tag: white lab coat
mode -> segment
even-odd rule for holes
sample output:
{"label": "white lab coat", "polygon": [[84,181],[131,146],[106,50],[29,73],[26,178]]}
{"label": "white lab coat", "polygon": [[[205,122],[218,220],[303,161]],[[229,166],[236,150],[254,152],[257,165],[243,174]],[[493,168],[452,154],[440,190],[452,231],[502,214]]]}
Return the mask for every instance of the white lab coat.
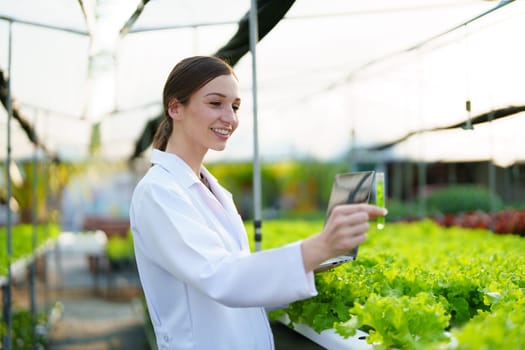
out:
{"label": "white lab coat", "polygon": [[131,227],[133,233],[137,265],[159,349],[228,350],[274,349],[273,338],[264,307],[276,307],[317,294],[312,273],[304,273],[300,244],[296,243],[280,248],[250,254],[245,228],[231,196],[206,169],[201,169],[210,183],[213,194],[205,187],[185,162],[176,155],[154,150],[151,159],[153,165],[135,189],[130,210]]}

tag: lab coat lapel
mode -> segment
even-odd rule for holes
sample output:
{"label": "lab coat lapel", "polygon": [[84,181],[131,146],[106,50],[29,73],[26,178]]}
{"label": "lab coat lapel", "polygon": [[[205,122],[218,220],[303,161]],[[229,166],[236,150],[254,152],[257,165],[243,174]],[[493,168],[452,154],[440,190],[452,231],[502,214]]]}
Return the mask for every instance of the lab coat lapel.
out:
{"label": "lab coat lapel", "polygon": [[230,234],[231,229],[229,223],[225,209],[214,196],[211,192],[202,185],[198,184],[197,189],[202,200],[204,206],[203,210],[210,212],[205,217],[210,227],[219,234],[229,251],[235,251],[239,250],[239,243],[234,235]]}
{"label": "lab coat lapel", "polygon": [[209,181],[213,194],[203,185],[187,164],[175,154],[167,153],[154,149],[152,153],[152,163],[158,164],[166,169],[175,176],[180,183],[189,189],[192,188],[198,192],[200,199],[198,202],[203,205],[202,210],[210,214],[205,216],[209,223],[211,228],[219,231],[220,236],[231,251],[249,249],[243,224],[232,199],[232,195],[221,186],[216,179],[205,167],[201,167],[201,171]]}
{"label": "lab coat lapel", "polygon": [[242,250],[249,250],[249,247],[246,235],[245,227],[236,207],[232,197],[232,194],[221,186],[213,175],[211,175],[205,168],[202,172],[206,175],[213,193],[223,209],[231,228],[230,236],[232,236],[238,243]]}
{"label": "lab coat lapel", "polygon": [[217,183],[215,183],[217,189],[218,190],[214,192],[218,199],[222,204],[226,212],[232,228],[233,230],[232,234],[234,235],[236,239],[239,243],[242,249],[248,249],[248,243],[245,228],[241,216],[240,216],[232,198],[232,194],[223,188]]}

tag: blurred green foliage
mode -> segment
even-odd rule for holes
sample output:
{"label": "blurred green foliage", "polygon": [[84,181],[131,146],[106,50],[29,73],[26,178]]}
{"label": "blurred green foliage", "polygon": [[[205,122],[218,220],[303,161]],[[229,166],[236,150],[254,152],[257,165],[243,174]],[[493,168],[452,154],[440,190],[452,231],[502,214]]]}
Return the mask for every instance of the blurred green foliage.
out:
{"label": "blurred green foliage", "polygon": [[[7,276],[8,264],[20,259],[32,257],[34,253],[48,241],[56,239],[60,233],[60,229],[58,225],[51,223],[47,224],[40,224],[35,226],[28,224],[18,224],[12,227],[11,234],[11,243],[12,253],[10,257],[7,252],[7,227],[0,227],[0,276]],[[35,235],[36,241],[36,246],[33,248],[33,234]]]}
{"label": "blurred green foliage", "polygon": [[[20,223],[31,223],[33,218],[33,202],[35,202],[35,212],[37,222],[58,221],[57,217],[58,213],[57,207],[60,202],[61,194],[64,188],[72,177],[77,174],[82,172],[86,169],[86,165],[74,163],[54,162],[47,160],[41,160],[35,163],[31,161],[16,162],[16,168],[20,178],[12,181],[12,195],[18,206],[19,217]],[[7,185],[0,187],[0,200],[5,201],[7,197]],[[5,178],[7,178],[7,166],[3,161],[0,165],[0,171]]]}
{"label": "blurred green foliage", "polygon": [[[326,207],[332,184],[333,176],[337,173],[348,171],[348,165],[344,162],[323,162],[311,160],[294,161],[271,163],[261,165],[262,207],[266,209],[267,215],[287,213],[291,211],[307,215],[318,212]],[[206,167],[211,171],[221,184],[231,192],[242,217],[247,220],[253,218],[253,162],[238,162],[240,163],[216,164],[210,164]]]}
{"label": "blurred green foliage", "polygon": [[501,199],[497,194],[492,192],[486,187],[478,185],[454,185],[433,191],[427,198],[427,204],[429,213],[438,214],[454,214],[473,211],[480,211],[489,212],[493,210],[497,210],[503,208],[503,203]]}
{"label": "blurred green foliage", "polygon": [[107,241],[106,250],[107,255],[110,261],[117,261],[128,260],[130,261],[134,259],[134,245],[132,235],[130,230],[125,237],[114,235],[110,236]]}
{"label": "blurred green foliage", "polygon": [[[23,309],[18,309],[14,311],[12,318],[12,345],[13,349],[22,350],[47,349],[49,345],[49,341],[47,331],[47,323],[48,321],[45,312],[39,312],[36,316],[36,324],[34,324],[33,316],[29,310]],[[3,337],[7,335],[7,324],[2,320],[0,327],[0,335]]]}
{"label": "blurred green foliage", "polygon": [[386,202],[386,207],[388,210],[388,214],[385,219],[388,221],[396,221],[403,220],[420,219],[420,206],[418,202],[412,201],[403,201],[392,199],[388,199]]}

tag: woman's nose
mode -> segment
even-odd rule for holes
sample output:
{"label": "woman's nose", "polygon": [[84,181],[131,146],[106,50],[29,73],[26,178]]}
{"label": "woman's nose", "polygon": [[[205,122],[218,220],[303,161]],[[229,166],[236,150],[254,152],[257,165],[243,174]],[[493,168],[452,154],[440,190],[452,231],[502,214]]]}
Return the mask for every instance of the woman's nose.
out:
{"label": "woman's nose", "polygon": [[222,114],[221,115],[221,119],[229,121],[236,120],[237,117],[236,112],[232,106],[229,106],[225,107]]}

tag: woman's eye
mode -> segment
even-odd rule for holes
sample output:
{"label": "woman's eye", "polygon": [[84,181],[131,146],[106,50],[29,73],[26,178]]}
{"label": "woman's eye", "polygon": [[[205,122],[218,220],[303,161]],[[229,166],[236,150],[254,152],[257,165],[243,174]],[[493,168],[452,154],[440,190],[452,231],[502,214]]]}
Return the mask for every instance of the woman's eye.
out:
{"label": "woman's eye", "polygon": [[240,106],[238,105],[232,105],[232,109],[236,112],[239,110]]}
{"label": "woman's eye", "polygon": [[211,105],[216,106],[217,106],[217,107],[221,105],[221,102],[213,101],[215,102],[210,102]]}

